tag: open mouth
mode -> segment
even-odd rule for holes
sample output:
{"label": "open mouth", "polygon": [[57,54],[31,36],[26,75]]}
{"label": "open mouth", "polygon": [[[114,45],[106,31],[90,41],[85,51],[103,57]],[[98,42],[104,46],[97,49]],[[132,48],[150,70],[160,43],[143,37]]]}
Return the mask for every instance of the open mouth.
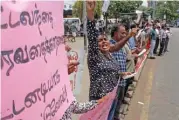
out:
{"label": "open mouth", "polygon": [[108,44],[104,43],[102,46],[103,49],[108,49]]}

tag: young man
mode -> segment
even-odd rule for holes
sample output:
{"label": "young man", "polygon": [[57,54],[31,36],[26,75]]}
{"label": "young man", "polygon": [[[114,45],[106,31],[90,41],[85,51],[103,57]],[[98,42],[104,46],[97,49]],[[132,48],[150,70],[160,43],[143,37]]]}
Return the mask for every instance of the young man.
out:
{"label": "young man", "polygon": [[[129,44],[131,49],[132,50],[136,49],[136,44],[135,37],[131,37],[129,40]],[[131,29],[136,28],[137,28],[137,25],[133,24],[132,26],[131,24]]]}
{"label": "young man", "polygon": [[156,29],[156,25],[153,25],[153,27],[150,34],[151,38],[151,42],[150,53],[150,59],[155,59],[154,54],[154,49],[156,42],[157,36]]}
{"label": "young man", "polygon": [[160,26],[157,26],[156,30],[155,28],[157,35],[156,42],[154,50],[154,54],[157,54],[158,47],[160,42]]}
{"label": "young man", "polygon": [[163,25],[162,24],[162,28],[160,32],[160,38],[161,36],[160,41],[161,41],[160,44],[160,50],[158,56],[161,56],[162,55],[164,51],[165,43],[167,35],[165,30],[165,26]]}
{"label": "young man", "polygon": [[167,37],[166,38],[165,45],[164,52],[168,52],[168,45],[170,38],[171,34],[172,36],[169,26],[166,30]]}

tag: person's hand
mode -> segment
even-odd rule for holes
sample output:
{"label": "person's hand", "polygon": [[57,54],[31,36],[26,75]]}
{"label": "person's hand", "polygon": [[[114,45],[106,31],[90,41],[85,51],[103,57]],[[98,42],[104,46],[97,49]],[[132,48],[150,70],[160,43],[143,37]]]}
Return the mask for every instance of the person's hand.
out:
{"label": "person's hand", "polygon": [[94,12],[96,4],[96,2],[92,0],[87,0],[86,3],[87,11],[89,11]]}
{"label": "person's hand", "polygon": [[122,72],[121,75],[124,76],[131,75],[133,73],[129,72]]}
{"label": "person's hand", "polygon": [[136,51],[137,55],[138,54],[143,50],[141,48],[137,48]]}
{"label": "person's hand", "polygon": [[138,54],[135,53],[131,55],[134,56],[136,58],[138,58]]}
{"label": "person's hand", "polygon": [[100,104],[104,102],[104,101],[109,99],[109,97],[107,95],[103,97],[97,101],[99,105]]}
{"label": "person's hand", "polygon": [[86,5],[87,15],[88,19],[92,21],[93,19],[94,21],[94,12],[96,4],[96,2],[91,0],[87,0],[89,1],[86,1]]}
{"label": "person's hand", "polygon": [[72,48],[67,45],[65,45],[65,50],[68,52],[71,50],[71,49]]}
{"label": "person's hand", "polygon": [[131,32],[129,34],[131,37],[136,35],[138,30],[138,28],[132,28]]}
{"label": "person's hand", "polygon": [[68,64],[68,73],[69,75],[74,72],[76,68],[79,64],[79,62],[72,62]]}

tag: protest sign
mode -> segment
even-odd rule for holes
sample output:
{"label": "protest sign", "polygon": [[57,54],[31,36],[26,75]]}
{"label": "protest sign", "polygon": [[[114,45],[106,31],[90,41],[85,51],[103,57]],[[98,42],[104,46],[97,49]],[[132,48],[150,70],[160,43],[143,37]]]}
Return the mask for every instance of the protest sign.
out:
{"label": "protest sign", "polygon": [[75,72],[73,72],[73,73],[69,75],[70,79],[71,87],[74,95],[79,95],[81,90],[81,82],[84,69],[84,59],[85,53],[84,49],[79,49],[81,50],[73,50],[69,51],[68,55],[70,62],[77,61],[79,61],[80,64],[77,66]]}
{"label": "protest sign", "polygon": [[2,2],[1,9],[1,15],[3,16],[1,19],[1,39],[2,37],[1,46],[1,73],[2,77],[1,82],[1,120],[47,120],[51,119],[55,120],[59,120],[70,105],[74,99],[70,87],[70,83],[68,78],[67,69],[67,63],[68,63],[64,44],[64,40],[62,36],[64,32],[63,29],[63,7],[64,5],[62,1],[24,2],[23,9],[18,9],[16,12],[16,6],[21,7],[18,2],[10,2]]}
{"label": "protest sign", "polygon": [[107,98],[109,99],[106,99],[103,103],[99,104],[96,108],[92,110],[87,112],[88,113],[83,113],[85,114],[81,115],[80,120],[107,120],[108,118],[109,113],[113,102],[116,96],[117,88],[116,86],[113,91],[107,94]]}
{"label": "protest sign", "polygon": [[146,58],[148,53],[147,52],[146,50],[145,53],[141,54],[143,55],[141,56],[137,59],[137,62],[135,68],[135,72],[138,72],[138,70],[141,66],[142,62],[144,62]]}

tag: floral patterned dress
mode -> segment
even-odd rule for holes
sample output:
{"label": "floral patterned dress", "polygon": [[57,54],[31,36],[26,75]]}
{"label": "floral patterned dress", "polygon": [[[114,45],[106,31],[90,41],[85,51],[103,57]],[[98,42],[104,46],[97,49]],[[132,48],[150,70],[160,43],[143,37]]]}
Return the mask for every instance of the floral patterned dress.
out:
{"label": "floral patterned dress", "polygon": [[80,103],[75,100],[75,102],[74,100],[68,109],[67,109],[63,116],[60,120],[72,120],[71,115],[72,113],[76,114],[80,114],[85,113],[93,109],[97,106],[97,101],[94,100],[89,102],[81,103]]}
{"label": "floral patterned dress", "polygon": [[98,43],[97,38],[99,34],[97,33],[99,33],[96,28],[95,25],[95,21],[90,21],[88,20],[87,24],[88,42],[89,43],[88,48],[88,65],[90,77],[90,92],[89,94],[90,100],[96,100],[101,98],[107,94],[108,93],[112,91],[117,84],[120,77],[119,75],[120,71],[120,69],[119,65],[115,59],[111,57],[112,58],[109,58],[105,57],[105,55],[101,53],[98,47]]}

